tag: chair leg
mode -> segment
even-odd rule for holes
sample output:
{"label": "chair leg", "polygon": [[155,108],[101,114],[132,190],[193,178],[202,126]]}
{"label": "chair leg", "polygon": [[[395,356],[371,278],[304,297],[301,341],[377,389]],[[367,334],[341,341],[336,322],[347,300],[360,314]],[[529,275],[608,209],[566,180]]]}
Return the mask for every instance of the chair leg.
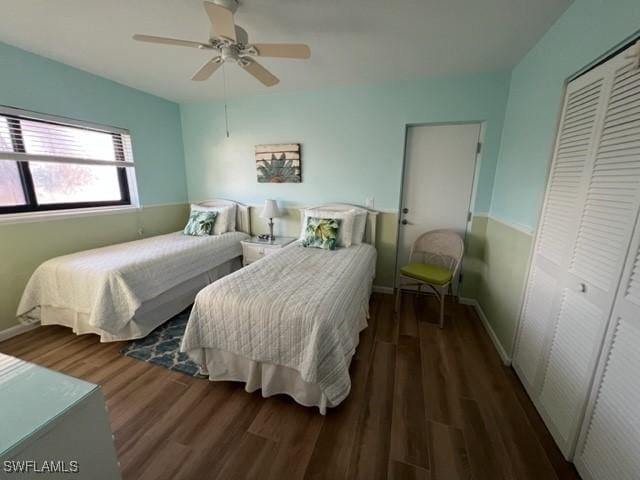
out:
{"label": "chair leg", "polygon": [[439,327],[442,329],[444,326],[444,310],[446,293],[445,295],[443,292],[439,292],[440,302],[440,310]]}

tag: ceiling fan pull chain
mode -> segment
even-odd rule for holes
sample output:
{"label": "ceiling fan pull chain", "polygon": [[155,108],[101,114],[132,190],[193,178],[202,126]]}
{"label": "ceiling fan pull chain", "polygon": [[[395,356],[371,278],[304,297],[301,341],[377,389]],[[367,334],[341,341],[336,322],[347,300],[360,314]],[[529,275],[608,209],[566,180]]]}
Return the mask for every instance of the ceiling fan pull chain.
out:
{"label": "ceiling fan pull chain", "polygon": [[222,66],[223,74],[223,87],[224,105],[225,123],[226,133],[226,137],[229,138],[230,136],[229,130],[228,113],[227,97],[226,88],[226,72],[224,62]]}

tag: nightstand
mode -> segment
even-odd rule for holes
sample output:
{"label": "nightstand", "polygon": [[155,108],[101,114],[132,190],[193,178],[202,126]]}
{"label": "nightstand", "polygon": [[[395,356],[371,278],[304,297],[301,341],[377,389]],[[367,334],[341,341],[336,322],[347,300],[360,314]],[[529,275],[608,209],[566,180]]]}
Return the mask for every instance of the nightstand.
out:
{"label": "nightstand", "polygon": [[297,240],[297,238],[291,237],[276,237],[275,240],[261,240],[255,236],[247,240],[241,242],[243,250],[243,266],[246,266],[260,259],[273,253]]}

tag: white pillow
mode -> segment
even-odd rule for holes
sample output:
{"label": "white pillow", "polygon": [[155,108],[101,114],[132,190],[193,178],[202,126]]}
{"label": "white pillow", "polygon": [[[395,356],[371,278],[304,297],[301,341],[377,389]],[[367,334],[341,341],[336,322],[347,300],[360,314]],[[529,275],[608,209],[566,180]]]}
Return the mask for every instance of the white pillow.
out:
{"label": "white pillow", "polygon": [[307,219],[311,217],[320,218],[327,218],[340,219],[341,221],[338,233],[337,244],[338,247],[350,247],[353,243],[354,224],[356,217],[355,210],[343,211],[343,212],[319,209],[306,209],[304,212],[300,237],[302,240],[307,223]]}
{"label": "white pillow", "polygon": [[366,229],[367,212],[362,212],[354,210],[355,214],[354,230],[353,237],[353,245],[361,245],[364,241],[365,227]]}
{"label": "white pillow", "polygon": [[235,231],[235,211],[236,205],[213,207],[191,204],[191,211],[213,211],[218,213],[214,224],[212,235],[219,235],[226,232]]}
{"label": "white pillow", "polygon": [[235,232],[236,230],[237,207],[237,206],[238,205],[234,204],[230,206],[231,210],[230,212],[229,219],[228,227],[227,231],[231,232]]}

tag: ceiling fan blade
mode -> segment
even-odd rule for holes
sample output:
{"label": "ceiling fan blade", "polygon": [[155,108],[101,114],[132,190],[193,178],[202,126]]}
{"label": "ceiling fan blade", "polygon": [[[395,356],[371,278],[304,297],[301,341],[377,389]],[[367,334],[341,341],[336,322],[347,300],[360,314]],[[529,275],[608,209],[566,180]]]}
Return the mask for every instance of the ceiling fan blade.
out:
{"label": "ceiling fan blade", "polygon": [[193,75],[192,80],[197,81],[203,81],[209,79],[214,72],[222,65],[223,61],[220,56],[217,56],[212,59],[206,63]]}
{"label": "ceiling fan blade", "polygon": [[181,46],[191,47],[196,48],[211,48],[210,45],[198,42],[176,39],[166,37],[150,36],[152,35],[135,34],[132,38],[138,41],[151,43],[172,45]]}
{"label": "ceiling fan blade", "polygon": [[309,47],[304,44],[252,44],[252,46],[256,48],[259,57],[275,57],[299,59],[309,59],[311,53]]}
{"label": "ceiling fan blade", "polygon": [[205,0],[204,6],[212,25],[214,34],[233,40],[235,42],[237,42],[235,25],[233,17],[233,12],[219,5],[206,1]]}
{"label": "ceiling fan blade", "polygon": [[243,59],[249,62],[245,65],[239,64],[240,66],[266,86],[270,87],[278,83],[279,83],[279,79],[258,63],[246,57]]}

